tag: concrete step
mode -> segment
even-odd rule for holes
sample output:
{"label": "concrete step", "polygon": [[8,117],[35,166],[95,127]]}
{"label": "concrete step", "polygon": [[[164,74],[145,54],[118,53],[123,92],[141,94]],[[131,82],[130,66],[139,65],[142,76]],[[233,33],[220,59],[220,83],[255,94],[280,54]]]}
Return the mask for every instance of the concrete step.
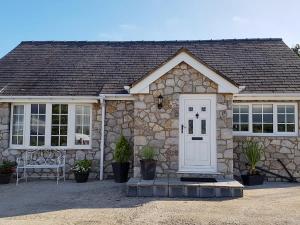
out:
{"label": "concrete step", "polygon": [[217,182],[209,183],[183,182],[176,178],[164,179],[164,178],[147,181],[136,178],[131,178],[127,183],[127,196],[134,197],[160,197],[181,198],[179,197],[188,198],[218,198],[227,197],[232,198],[243,197],[243,185],[238,182],[234,180],[217,180]]}

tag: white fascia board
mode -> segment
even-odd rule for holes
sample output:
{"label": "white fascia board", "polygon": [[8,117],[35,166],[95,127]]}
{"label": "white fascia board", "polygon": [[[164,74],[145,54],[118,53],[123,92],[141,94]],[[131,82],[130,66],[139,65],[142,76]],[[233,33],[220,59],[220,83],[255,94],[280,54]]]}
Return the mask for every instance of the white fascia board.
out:
{"label": "white fascia board", "polygon": [[136,84],[130,89],[130,94],[145,93],[149,93],[149,85],[164,75],[176,66],[182,62],[186,63],[217,84],[218,86],[219,93],[239,93],[239,88],[206,66],[195,59],[185,52],[182,52],[170,60],[165,64]]}
{"label": "white fascia board", "polygon": [[233,100],[237,100],[253,101],[272,100],[276,100],[280,101],[281,100],[285,101],[300,100],[300,93],[268,93],[256,94],[248,93],[246,94],[236,94],[233,96]]}
{"label": "white fascia board", "polygon": [[100,94],[99,97],[100,99],[111,100],[129,100],[133,101],[135,99],[134,96],[133,96],[130,94]]}
{"label": "white fascia board", "polygon": [[20,102],[24,103],[29,102],[27,103],[36,102],[49,102],[49,103],[53,102],[62,103],[60,102],[73,103],[97,103],[99,99],[99,97],[95,96],[0,96],[0,102]]}

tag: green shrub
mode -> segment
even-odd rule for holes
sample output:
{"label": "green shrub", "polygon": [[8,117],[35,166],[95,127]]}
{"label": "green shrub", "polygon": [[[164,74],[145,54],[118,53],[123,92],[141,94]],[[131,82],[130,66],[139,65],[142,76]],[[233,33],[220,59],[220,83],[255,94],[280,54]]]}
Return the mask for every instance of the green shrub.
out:
{"label": "green shrub", "polygon": [[124,136],[125,135],[121,135],[121,136],[116,144],[116,147],[114,153],[114,158],[115,162],[122,163],[129,162],[131,155],[131,150],[130,146],[128,142]]}
{"label": "green shrub", "polygon": [[7,161],[3,161],[1,165],[0,163],[0,174],[8,174],[13,173],[16,166],[16,163],[15,162]]}
{"label": "green shrub", "polygon": [[250,170],[249,171],[250,175],[256,174],[257,173],[255,168],[257,163],[260,161],[263,151],[263,147],[258,143],[254,141],[247,141],[243,150],[244,153],[250,166]]}
{"label": "green shrub", "polygon": [[92,161],[91,160],[83,159],[85,160],[80,160],[76,161],[74,167],[72,169],[74,172],[79,173],[84,173],[88,172],[91,168],[92,164]]}
{"label": "green shrub", "polygon": [[150,146],[144,146],[142,149],[142,158],[146,160],[153,160],[156,154],[154,148]]}

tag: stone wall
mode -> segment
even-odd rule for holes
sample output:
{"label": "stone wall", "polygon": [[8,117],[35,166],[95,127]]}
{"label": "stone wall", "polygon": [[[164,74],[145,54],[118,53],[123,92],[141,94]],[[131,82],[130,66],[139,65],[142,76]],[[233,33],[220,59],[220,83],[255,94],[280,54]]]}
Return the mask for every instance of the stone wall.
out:
{"label": "stone wall", "polygon": [[10,104],[8,103],[0,103],[0,163],[3,159],[7,159],[12,160],[15,158],[6,154],[3,155],[4,150],[6,150],[9,146],[9,136],[10,118]]}
{"label": "stone wall", "polygon": [[[234,171],[235,175],[245,174],[247,172],[247,168],[245,164],[247,162],[245,157],[242,151],[245,140],[253,140],[261,144],[264,148],[264,152],[261,160],[257,165],[271,171],[272,172],[285,176],[289,176],[288,175],[281,165],[276,159],[280,159],[291,173],[293,176],[298,178],[298,181],[300,181],[300,138],[296,137],[239,137],[235,136],[234,139]],[[276,178],[276,177],[272,175],[266,174],[266,179],[269,181],[287,181],[280,178]]]}
{"label": "stone wall", "polygon": [[[143,146],[148,145],[152,146],[158,150],[158,154],[157,177],[175,177],[178,170],[178,164],[179,106],[179,94],[197,94],[214,93],[217,94],[217,157],[218,171],[225,177],[232,177],[233,171],[233,153],[232,149],[233,145],[232,136],[232,95],[225,95],[216,93],[218,88],[216,84],[185,63],[181,63],[159,79],[150,85],[150,94],[139,94],[135,96],[134,109],[134,157],[134,177],[140,176],[140,152]],[[157,108],[157,97],[160,93],[164,97],[162,110]]]}
{"label": "stone wall", "polygon": [[129,142],[133,149],[133,117],[134,113],[133,106],[133,101],[106,101],[106,112],[105,135],[105,146],[104,169],[104,174],[105,178],[110,178],[113,176],[111,163],[113,159],[113,152],[115,148],[117,142],[119,138],[122,133]]}

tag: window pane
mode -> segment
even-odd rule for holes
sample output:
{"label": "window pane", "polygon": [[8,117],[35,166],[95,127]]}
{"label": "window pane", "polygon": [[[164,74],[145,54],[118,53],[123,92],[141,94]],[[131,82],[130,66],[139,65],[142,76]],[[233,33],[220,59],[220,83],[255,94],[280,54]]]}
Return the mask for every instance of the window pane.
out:
{"label": "window pane", "polygon": [[32,115],[31,118],[31,124],[33,125],[37,125],[38,123],[38,115]]}
{"label": "window pane", "polygon": [[14,112],[14,114],[24,114],[24,105],[15,105],[13,110]]}
{"label": "window pane", "polygon": [[254,114],[252,115],[253,121],[253,123],[262,123],[262,115],[260,114]]}
{"label": "window pane", "polygon": [[277,118],[278,123],[285,123],[285,114],[279,114],[278,113]]}
{"label": "window pane", "polygon": [[61,114],[68,114],[68,105],[66,104],[62,104],[61,107]]}
{"label": "window pane", "polygon": [[201,120],[201,134],[206,134],[206,120]]}
{"label": "window pane", "polygon": [[39,126],[38,129],[38,134],[41,135],[45,135],[45,126]]}
{"label": "window pane", "polygon": [[51,131],[52,135],[59,135],[59,126],[52,126],[52,133]]}
{"label": "window pane", "polygon": [[239,122],[244,123],[248,123],[248,114],[241,114],[241,121]]}
{"label": "window pane", "polygon": [[253,124],[253,133],[262,133],[262,124]]}
{"label": "window pane", "polygon": [[38,136],[38,146],[43,146],[45,143],[45,137],[43,136]]}
{"label": "window pane", "polygon": [[59,124],[59,116],[57,115],[52,115],[52,124]]}
{"label": "window pane", "polygon": [[255,113],[262,113],[262,105],[253,105],[252,112]]}
{"label": "window pane", "polygon": [[89,125],[90,121],[90,115],[84,115],[83,118],[83,125]]}
{"label": "window pane", "polygon": [[30,146],[37,146],[37,136],[30,136]]}
{"label": "window pane", "polygon": [[52,107],[52,114],[59,114],[59,104],[53,104]]}
{"label": "window pane", "polygon": [[60,124],[68,124],[68,116],[67,115],[63,115],[59,118],[61,118],[61,120]]}
{"label": "window pane", "polygon": [[52,136],[51,139],[51,146],[58,146],[59,144],[59,137],[57,136]]}
{"label": "window pane", "polygon": [[83,114],[82,107],[80,106],[76,106],[76,114]]}
{"label": "window pane", "polygon": [[88,126],[84,126],[83,129],[83,134],[88,135],[90,135],[90,127]]}
{"label": "window pane", "polygon": [[67,137],[65,136],[60,136],[60,146],[67,146]]}
{"label": "window pane", "polygon": [[38,114],[38,104],[31,104],[31,114]]}
{"label": "window pane", "polygon": [[263,117],[263,122],[266,123],[273,123],[273,114],[264,114]]}
{"label": "window pane", "polygon": [[287,105],[286,108],[286,113],[294,113],[295,111],[295,107],[292,105]]}
{"label": "window pane", "polygon": [[17,144],[17,136],[12,136],[12,144]]}
{"label": "window pane", "polygon": [[239,113],[239,106],[233,106],[233,113]]}
{"label": "window pane", "polygon": [[271,105],[263,105],[263,112],[266,113],[273,113],[273,106]]}
{"label": "window pane", "polygon": [[23,136],[18,136],[18,140],[17,144],[20,145],[24,144],[23,143]]}
{"label": "window pane", "polygon": [[234,123],[238,123],[239,121],[239,114],[233,114],[233,121]]}
{"label": "window pane", "polygon": [[295,122],[295,118],[294,114],[287,114],[286,117],[286,122],[289,123],[294,123]]}
{"label": "window pane", "polygon": [[60,135],[67,135],[67,126],[60,126]]}
{"label": "window pane", "polygon": [[273,124],[263,124],[263,132],[266,133],[273,133]]}
{"label": "window pane", "polygon": [[37,126],[31,126],[30,133],[32,135],[37,135]]}
{"label": "window pane", "polygon": [[281,132],[285,132],[285,124],[278,124],[278,131]]}
{"label": "window pane", "polygon": [[84,106],[84,114],[90,115],[90,107],[88,106]]}
{"label": "window pane", "polygon": [[239,124],[233,124],[233,131],[239,131]]}
{"label": "window pane", "polygon": [[287,132],[295,132],[295,125],[293,124],[287,124]]}
{"label": "window pane", "polygon": [[279,113],[285,113],[285,106],[279,105],[278,104],[277,111]]}
{"label": "window pane", "polygon": [[193,134],[193,120],[189,120],[188,123],[188,132],[189,134]]}
{"label": "window pane", "polygon": [[240,109],[240,113],[248,113],[249,109],[248,110],[248,106],[242,106],[241,104]]}
{"label": "window pane", "polygon": [[39,104],[39,114],[46,114],[46,104]]}
{"label": "window pane", "polygon": [[241,131],[248,131],[249,129],[249,128],[248,124],[241,124]]}

